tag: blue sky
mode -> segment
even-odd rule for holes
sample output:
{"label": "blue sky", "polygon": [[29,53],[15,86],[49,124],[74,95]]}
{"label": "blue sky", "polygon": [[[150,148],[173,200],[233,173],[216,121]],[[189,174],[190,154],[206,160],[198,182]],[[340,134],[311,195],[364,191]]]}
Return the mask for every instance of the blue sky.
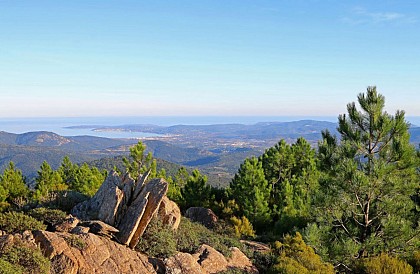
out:
{"label": "blue sky", "polygon": [[416,1],[288,1],[243,0],[111,1],[32,1],[0,0],[0,117],[85,116],[201,115],[334,116],[344,112],[347,103],[355,100],[358,92],[364,92],[369,85],[376,85],[379,91],[386,96],[388,112],[403,108],[409,116],[420,116],[420,3]]}

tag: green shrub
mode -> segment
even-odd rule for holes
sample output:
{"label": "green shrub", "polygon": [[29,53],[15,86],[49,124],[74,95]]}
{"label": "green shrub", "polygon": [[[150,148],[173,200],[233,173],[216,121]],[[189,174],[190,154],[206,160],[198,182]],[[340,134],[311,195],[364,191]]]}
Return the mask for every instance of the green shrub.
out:
{"label": "green shrub", "polygon": [[20,212],[9,212],[5,213],[0,213],[0,229],[8,233],[20,233],[26,230],[45,230],[46,226],[41,222],[32,217],[26,215]]}
{"label": "green shrub", "polygon": [[382,253],[381,255],[369,258],[363,260],[361,267],[361,272],[367,274],[392,274],[396,273],[401,274],[410,274],[413,272],[413,268],[406,262],[395,257],[390,256],[386,253]]}
{"label": "green shrub", "polygon": [[0,259],[0,274],[23,274],[24,272],[24,268],[18,265],[14,265],[7,261],[1,258]]}
{"label": "green shrub", "polygon": [[157,218],[153,218],[149,224],[145,232],[136,247],[137,250],[145,253],[149,256],[155,257],[164,258],[170,257],[176,254],[177,250],[176,242],[175,237],[175,233],[172,228],[166,225],[163,225],[161,221]]}
{"label": "green shrub", "polygon": [[250,259],[252,259],[252,262],[254,266],[258,269],[260,273],[268,273],[269,270],[273,267],[276,262],[278,255],[277,255],[272,252],[258,252],[256,251],[252,253],[254,254],[247,254]]}
{"label": "green shrub", "polygon": [[[39,249],[26,246],[22,243],[16,243],[15,241],[14,245],[9,246],[5,248],[1,251],[1,258],[7,270],[7,271],[11,271],[16,270],[16,272],[10,272],[13,273],[19,273],[20,270],[23,269],[22,273],[47,274],[50,270],[50,261],[44,257]],[[9,264],[4,263],[4,261],[8,262]],[[10,267],[10,264],[13,265],[13,267]]]}
{"label": "green shrub", "polygon": [[177,249],[182,252],[193,253],[203,244],[207,244],[220,252],[227,257],[231,255],[229,248],[234,246],[239,248],[243,248],[243,246],[238,239],[233,238],[226,235],[220,235],[208,229],[204,226],[198,223],[192,222],[186,218],[182,218],[181,222],[176,234],[177,245]]}
{"label": "green shrub", "polygon": [[56,192],[50,193],[48,200],[44,203],[43,204],[44,207],[58,209],[68,213],[71,211],[74,206],[90,198],[89,197],[89,196],[79,193],[80,192],[69,190],[71,191],[66,191]]}
{"label": "green shrub", "polygon": [[420,273],[420,250],[416,251],[415,251],[409,259],[408,262],[413,268],[413,272],[416,273]]}
{"label": "green shrub", "polygon": [[60,223],[64,221],[67,215],[67,213],[58,209],[53,209],[42,207],[38,208],[36,208],[29,211],[28,214],[29,215],[34,218],[44,223],[54,225]]}
{"label": "green shrub", "polygon": [[240,219],[234,216],[230,219],[234,227],[235,233],[235,235],[239,238],[243,237],[243,236],[251,238],[254,238],[255,236],[255,232],[252,225],[246,217],[244,216],[241,218]]}
{"label": "green shrub", "polygon": [[[299,273],[300,274],[307,274],[311,273],[309,270],[299,262],[296,260],[292,258],[286,257],[281,257],[278,261],[272,268],[269,272],[270,273],[295,274]],[[320,274],[325,272],[319,271],[315,272],[311,272],[314,273],[318,273]],[[330,273],[335,273],[333,272],[327,272]]]}
{"label": "green shrub", "polygon": [[224,235],[220,235],[198,223],[195,223],[186,218],[182,218],[180,225],[177,231],[173,231],[171,227],[163,225],[160,220],[154,218],[150,223],[135,249],[154,257],[166,258],[174,255],[178,251],[190,253],[195,253],[202,244],[206,244],[214,248],[226,256],[230,256],[231,253],[229,248],[235,246],[241,248],[244,246],[238,241],[240,240]]}
{"label": "green shrub", "polygon": [[66,240],[67,244],[80,250],[84,250],[86,246],[87,245],[85,241],[79,237],[75,235],[70,235],[69,237],[65,237],[65,242]]}
{"label": "green shrub", "polygon": [[306,245],[300,233],[298,231],[294,237],[286,235],[282,243],[277,241],[274,247],[275,251],[279,254],[277,262],[273,267],[271,271],[273,273],[285,273],[289,274],[296,273],[328,273],[335,274],[334,267],[330,264],[322,262],[321,258],[314,251],[311,247]]}
{"label": "green shrub", "polygon": [[1,201],[0,204],[0,212],[3,212],[7,210],[10,206],[10,205],[9,203],[5,201]]}

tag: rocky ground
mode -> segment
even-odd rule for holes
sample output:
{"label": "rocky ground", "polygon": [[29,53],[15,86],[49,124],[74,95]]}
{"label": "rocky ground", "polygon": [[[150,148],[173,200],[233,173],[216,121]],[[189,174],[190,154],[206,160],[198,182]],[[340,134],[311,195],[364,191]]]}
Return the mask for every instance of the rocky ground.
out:
{"label": "rocky ground", "polygon": [[179,252],[173,256],[165,259],[157,259],[138,252],[133,249],[141,238],[148,224],[153,217],[161,218],[162,222],[176,230],[181,219],[181,215],[178,206],[166,197],[167,187],[167,182],[160,179],[151,180],[146,183],[147,174],[141,177],[136,181],[126,176],[122,177],[115,173],[111,173],[93,198],[76,206],[68,217],[61,223],[57,224],[49,231],[28,231],[12,234],[0,233],[0,252],[9,246],[18,244],[41,250],[43,255],[51,261],[51,273],[79,273],[166,273],[170,274],[209,273],[218,273],[233,269],[248,273],[259,273],[250,260],[236,247],[230,248],[231,256],[226,257],[212,247],[204,244],[193,254]]}

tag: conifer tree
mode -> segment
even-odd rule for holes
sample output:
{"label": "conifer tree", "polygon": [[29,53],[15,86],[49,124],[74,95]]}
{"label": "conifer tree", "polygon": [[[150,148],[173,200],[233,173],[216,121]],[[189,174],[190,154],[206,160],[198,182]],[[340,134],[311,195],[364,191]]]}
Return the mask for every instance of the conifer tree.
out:
{"label": "conifer tree", "polygon": [[77,174],[78,166],[75,164],[73,164],[68,156],[65,156],[63,159],[58,171],[62,178],[63,182],[63,183],[67,185],[69,189],[74,189],[75,187],[76,182],[77,178]]}
{"label": "conifer tree", "polygon": [[165,179],[168,181],[168,190],[167,197],[179,204],[183,204],[183,200],[181,191],[184,187],[188,179],[189,175],[189,174],[185,167],[182,167],[178,169],[178,170],[174,177],[175,178],[170,177]]}
{"label": "conifer tree", "polygon": [[144,173],[150,170],[150,177],[153,178],[157,176],[156,166],[157,166],[156,162],[153,158],[152,153],[145,154],[146,147],[140,140],[137,144],[130,148],[130,154],[128,160],[125,156],[123,159],[124,166],[126,167],[126,171],[130,174],[132,178],[137,179],[139,175]]}
{"label": "conifer tree", "polygon": [[271,186],[265,178],[264,171],[262,167],[262,164],[257,158],[253,157],[254,158],[247,159],[241,165],[237,173],[230,184],[230,191],[233,197],[236,201],[240,210],[240,214],[248,218],[257,229],[262,228],[271,222],[270,216],[271,212],[269,206],[269,201],[271,189]]}
{"label": "conifer tree", "polygon": [[415,193],[415,189],[419,184],[419,178],[416,172],[416,162],[415,149],[409,142],[408,124],[405,120],[403,111],[399,111],[393,116],[384,111],[385,98],[376,92],[376,87],[369,87],[366,93],[358,95],[359,110],[354,102],[347,105],[348,114],[340,115],[338,130],[341,136],[341,144],[327,132],[323,133],[324,138],[319,147],[320,168],[324,172],[319,210],[317,212],[318,225],[308,228],[308,238],[312,237],[312,243],[320,249],[327,248],[330,258],[339,264],[345,265],[355,258],[360,258],[376,255],[382,252],[389,252],[403,254],[419,247],[419,239],[420,233],[418,225],[412,222],[412,215],[414,204],[411,198]]}
{"label": "conifer tree", "polygon": [[81,193],[89,196],[93,196],[102,184],[106,177],[106,171],[102,172],[97,169],[96,167],[90,168],[87,163],[83,163],[77,170],[75,183],[73,189]]}
{"label": "conifer tree", "polygon": [[26,199],[29,192],[29,190],[25,182],[25,178],[23,176],[21,171],[15,167],[15,164],[10,161],[8,166],[0,177],[0,185],[3,190],[3,200],[5,196],[7,202],[13,202],[17,199]]}
{"label": "conifer tree", "polygon": [[294,227],[304,227],[309,219],[312,201],[312,197],[317,189],[318,185],[318,172],[316,166],[315,151],[304,138],[298,138],[295,144],[289,145],[283,140],[274,146],[270,148],[259,158],[262,163],[266,179],[271,183],[272,189],[270,201],[270,207],[273,211],[272,218],[277,221],[276,228],[280,234],[286,233]]}
{"label": "conifer tree", "polygon": [[36,183],[35,190],[35,199],[40,199],[47,196],[49,192],[54,191],[58,191],[65,190],[69,187],[63,183],[63,179],[59,172],[53,171],[50,165],[45,161],[41,165],[39,172],[38,170],[38,175],[35,180],[37,184]]}
{"label": "conifer tree", "polygon": [[212,190],[211,186],[207,184],[207,178],[204,174],[203,176],[196,168],[189,177],[185,185],[181,190],[181,194],[183,201],[182,205],[186,209],[190,207],[209,207],[212,199]]}

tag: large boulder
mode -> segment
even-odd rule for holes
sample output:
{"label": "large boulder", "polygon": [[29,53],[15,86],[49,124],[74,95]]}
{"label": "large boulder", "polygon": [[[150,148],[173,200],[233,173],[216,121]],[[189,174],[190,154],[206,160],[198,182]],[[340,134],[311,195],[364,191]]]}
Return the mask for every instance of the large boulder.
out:
{"label": "large boulder", "polygon": [[[115,172],[111,172],[108,176],[95,195],[89,200],[75,206],[72,211],[73,215],[85,221],[94,220],[99,220],[109,225],[114,227],[119,231],[116,235],[117,240],[121,243],[134,248],[137,244],[139,240],[153,216],[156,215],[162,201],[166,196],[168,188],[168,183],[162,179],[154,179],[147,181],[149,173],[142,175],[135,181],[127,174],[121,177]],[[174,227],[177,226],[177,218],[168,217],[169,220],[174,222]]]}
{"label": "large boulder", "polygon": [[217,224],[218,218],[212,210],[207,208],[199,207],[190,207],[186,212],[185,217],[186,217],[195,222],[198,222],[202,224],[208,228],[212,228]]}
{"label": "large boulder", "polygon": [[200,265],[203,271],[203,273],[207,273],[212,274],[220,272],[226,270],[228,266],[228,263],[225,257],[219,252],[212,247],[207,245],[203,244],[199,249],[193,256]]}
{"label": "large boulder", "polygon": [[75,228],[78,224],[81,221],[71,215],[69,215],[62,221],[54,226],[54,230],[60,232],[68,232]]}
{"label": "large boulder", "polygon": [[134,195],[132,203],[128,207],[127,211],[125,212],[121,222],[117,227],[120,231],[117,235],[118,240],[122,243],[128,245],[132,248],[136,246],[140,238],[143,234],[147,226],[157,211],[162,200],[166,195],[168,188],[168,183],[162,179],[154,179],[149,182],[144,184],[138,192],[135,190],[138,196]]}
{"label": "large boulder", "polygon": [[39,245],[45,256],[51,260],[51,273],[87,273],[156,273],[151,263],[149,263],[149,258],[142,254],[134,251],[107,238],[98,236],[94,234],[89,233],[77,235],[64,232],[58,232],[36,231],[34,234],[35,241]]}
{"label": "large boulder", "polygon": [[128,193],[124,193],[122,190],[125,184],[135,184],[132,179],[128,182],[120,177],[117,172],[110,172],[94,196],[90,199],[76,205],[72,210],[72,215],[77,217],[82,220],[94,220],[96,219],[101,220],[111,225],[115,225],[116,216],[118,213],[119,205]]}
{"label": "large boulder", "polygon": [[210,246],[203,244],[194,255],[180,252],[164,261],[166,269],[166,274],[194,274],[199,273],[210,274],[224,272],[228,270],[238,270],[244,273],[257,274],[259,273],[256,267],[252,265],[252,262],[236,247],[231,248],[231,256],[227,258],[225,257],[219,252]]}
{"label": "large boulder", "polygon": [[258,274],[259,272],[257,268],[253,265],[251,261],[241,250],[236,247],[232,247],[231,249],[230,247],[231,255],[231,256],[227,258],[228,266],[228,268],[241,270],[247,273]]}
{"label": "large boulder", "polygon": [[174,229],[175,230],[178,228],[181,220],[181,214],[180,209],[177,204],[166,197],[164,197],[159,207],[158,212],[158,218],[163,221],[161,222],[165,225],[168,225]]}
{"label": "large boulder", "polygon": [[[230,270],[238,270],[242,273],[258,274],[258,270],[254,267],[249,259],[236,247],[231,248],[231,255],[226,257],[210,246],[204,244],[193,254],[179,252],[175,255],[163,261],[155,258],[150,258],[112,240],[108,237],[90,233],[86,231],[75,231],[79,228],[87,227],[77,226],[72,233],[64,232],[28,231],[18,234],[0,236],[0,252],[17,242],[22,243],[34,249],[40,248],[43,253],[51,262],[51,274],[56,274],[72,273],[76,274],[101,273],[154,273],[181,274],[218,273]],[[92,222],[88,223],[81,223],[82,226],[88,224],[94,229],[99,223],[102,228],[103,222]]]}
{"label": "large boulder", "polygon": [[201,267],[196,260],[191,254],[179,252],[176,255],[169,258],[165,260],[165,262],[166,274],[200,274],[204,273]]}
{"label": "large boulder", "polygon": [[[104,222],[96,220],[92,221],[85,221],[80,224],[81,228],[82,227],[90,228],[87,231],[94,234],[110,238],[114,238],[115,234],[119,232],[119,230],[109,225]],[[78,233],[77,229],[75,232]]]}

